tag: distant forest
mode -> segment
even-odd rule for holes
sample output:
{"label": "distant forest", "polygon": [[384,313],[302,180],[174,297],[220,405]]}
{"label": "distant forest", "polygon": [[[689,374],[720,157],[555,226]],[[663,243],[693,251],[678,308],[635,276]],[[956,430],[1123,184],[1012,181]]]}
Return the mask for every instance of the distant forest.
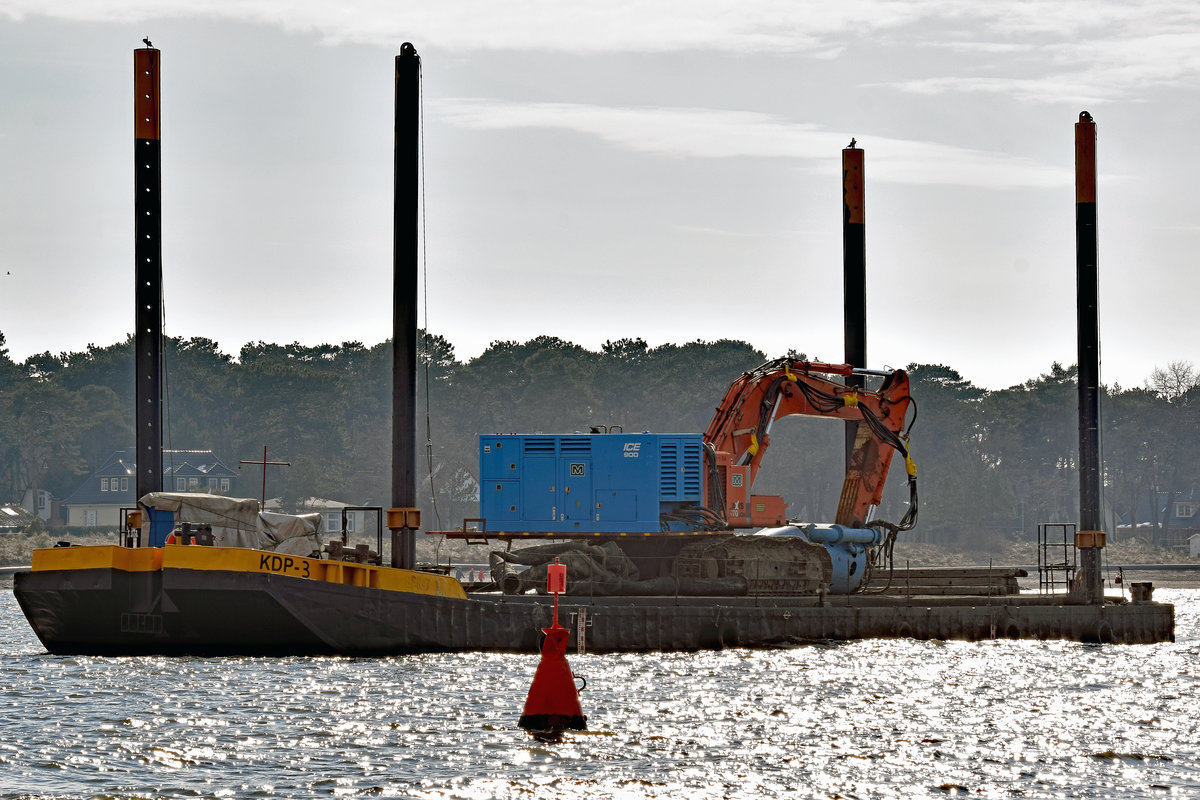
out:
{"label": "distant forest", "polygon": [[[421,334],[418,401],[418,479],[426,529],[448,529],[477,514],[477,436],[482,433],[566,433],[619,424],[626,431],[703,432],[730,382],[768,357],[747,343],[727,340],[649,347],[640,338],[608,341],[596,352],[547,335],[525,342],[497,341],[476,358],[461,362],[443,336]],[[168,400],[164,446],[181,449],[210,449],[227,464],[260,456],[266,444],[271,458],[292,463],[271,475],[269,493],[293,509],[301,497],[316,496],[354,504],[390,504],[390,341],[370,347],[356,342],[315,346],[247,343],[234,359],[208,338],[173,339],[164,346]],[[1048,372],[1006,390],[979,389],[947,365],[908,365],[918,413],[911,448],[919,470],[920,519],[911,539],[967,546],[1034,537],[1037,522],[1077,520],[1076,369],[1053,364]],[[14,363],[0,336],[0,500],[18,501],[30,486],[65,498],[115,450],[133,445],[133,341],[56,355],[45,353]],[[1193,366],[1179,362],[1149,371],[1146,388],[1109,388],[1102,397],[1105,502],[1127,522],[1163,524],[1159,512],[1176,500],[1190,500],[1200,465],[1200,390]],[[842,479],[842,427],[828,420],[789,418],[777,422],[755,491],[784,495],[791,516],[817,521],[832,520]],[[884,517],[897,520],[907,496],[899,463],[889,480]],[[242,495],[258,480],[256,468],[241,481]]]}

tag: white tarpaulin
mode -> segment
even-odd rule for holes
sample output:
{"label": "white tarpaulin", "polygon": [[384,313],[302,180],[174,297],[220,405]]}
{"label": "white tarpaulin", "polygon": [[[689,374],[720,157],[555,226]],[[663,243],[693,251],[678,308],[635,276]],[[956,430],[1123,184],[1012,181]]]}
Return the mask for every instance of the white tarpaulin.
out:
{"label": "white tarpaulin", "polygon": [[[211,525],[215,546],[242,547],[305,556],[321,549],[322,515],[318,513],[291,515],[273,512],[260,512],[258,500],[234,498],[200,493],[178,493],[158,492],[145,495],[139,501],[139,508],[173,512],[176,524]],[[150,515],[144,513],[142,525],[143,541],[149,541]]]}

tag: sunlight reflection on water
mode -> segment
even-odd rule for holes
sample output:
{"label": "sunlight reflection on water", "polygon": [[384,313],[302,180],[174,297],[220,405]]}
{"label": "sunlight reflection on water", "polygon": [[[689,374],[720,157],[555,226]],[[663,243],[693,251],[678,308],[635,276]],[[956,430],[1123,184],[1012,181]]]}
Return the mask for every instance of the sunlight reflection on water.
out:
{"label": "sunlight reflection on water", "polygon": [[1158,589],[1156,598],[1176,603],[1177,643],[1148,646],[1109,646],[1003,640],[979,643],[878,640],[768,650],[639,655],[571,655],[572,668],[589,679],[583,702],[590,730],[552,746],[533,742],[515,726],[536,665],[536,656],[476,654],[381,658],[94,658],[49,656],[42,651],[6,586],[0,606],[0,649],[4,671],[0,699],[6,734],[0,742],[0,798],[131,797],[415,797],[426,798],[557,797],[621,798],[882,797],[1154,797],[1200,795],[1200,704],[1200,590]]}

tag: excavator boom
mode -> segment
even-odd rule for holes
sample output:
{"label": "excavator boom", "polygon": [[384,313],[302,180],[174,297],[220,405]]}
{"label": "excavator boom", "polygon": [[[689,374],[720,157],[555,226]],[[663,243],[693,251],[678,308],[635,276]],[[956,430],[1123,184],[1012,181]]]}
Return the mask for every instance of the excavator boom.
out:
{"label": "excavator boom", "polygon": [[[731,527],[783,525],[786,505],[781,497],[750,494],[769,442],[771,428],[777,418],[793,415],[818,416],[859,422],[834,523],[859,529],[868,523],[873,508],[879,504],[894,451],[904,456],[913,494],[909,512],[898,528],[911,527],[915,513],[915,470],[908,455],[905,419],[911,401],[907,374],[902,370],[879,372],[860,370],[847,366],[779,358],[746,373],[732,383],[704,435],[709,465],[706,505],[723,516]],[[884,380],[877,391],[846,384],[849,377],[863,373],[883,376]]]}

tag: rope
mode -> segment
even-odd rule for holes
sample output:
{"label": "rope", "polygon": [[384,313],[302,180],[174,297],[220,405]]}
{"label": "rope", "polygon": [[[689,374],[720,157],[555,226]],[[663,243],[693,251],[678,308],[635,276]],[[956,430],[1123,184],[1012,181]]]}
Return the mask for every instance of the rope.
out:
{"label": "rope", "polygon": [[424,117],[423,90],[423,75],[420,61],[418,60],[419,111],[418,120],[419,127],[420,201],[422,276],[422,309],[423,323],[420,329],[422,334],[420,348],[424,356],[424,377],[427,473],[432,506],[438,530],[442,529],[436,489],[434,482],[431,416],[429,354],[427,343],[429,322],[428,301],[427,229],[426,222],[424,147],[423,121]]}
{"label": "rope", "polygon": [[[162,473],[162,452],[163,446],[162,437],[165,432],[166,439],[166,449],[173,450],[173,442],[170,411],[170,396],[168,376],[170,371],[167,364],[167,350],[165,343],[168,339],[166,332],[166,302],[162,284],[160,280],[160,327],[161,333],[159,345],[159,363],[158,367],[161,384],[160,391],[159,424],[160,429],[159,452],[159,463],[153,466],[158,475],[160,491],[169,491],[170,487],[165,486],[165,477]],[[174,463],[172,458],[172,468]]]}

